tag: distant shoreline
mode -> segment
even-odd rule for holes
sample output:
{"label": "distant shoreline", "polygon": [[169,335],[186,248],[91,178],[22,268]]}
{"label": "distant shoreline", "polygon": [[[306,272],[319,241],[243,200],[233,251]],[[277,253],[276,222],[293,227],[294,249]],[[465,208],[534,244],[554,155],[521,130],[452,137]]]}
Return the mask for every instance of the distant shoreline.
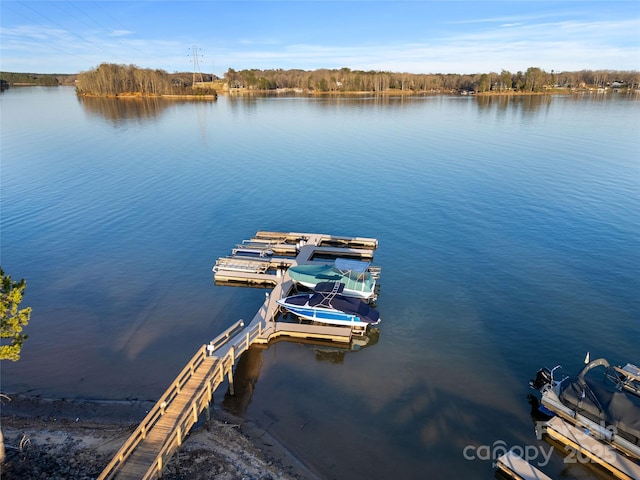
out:
{"label": "distant shoreline", "polygon": [[587,93],[610,93],[616,91],[623,93],[640,93],[640,90],[626,89],[616,89],[608,88],[600,89],[594,88],[566,89],[558,88],[537,92],[530,92],[510,90],[511,91],[490,91],[482,92],[447,90],[419,91],[405,90],[364,91],[333,91],[329,92],[311,91],[297,91],[294,89],[266,90],[242,89],[227,89],[221,92],[222,94],[242,96],[259,95],[284,95],[319,96],[363,96],[367,95],[374,96],[411,96],[444,95],[475,96],[489,97],[496,96],[496,97],[503,96],[509,97],[514,96],[539,96],[562,95],[571,95]]}
{"label": "distant shoreline", "polygon": [[[324,92],[311,90],[289,89],[264,90],[241,88],[224,88],[215,95],[209,94],[198,95],[178,94],[148,94],[137,92],[114,94],[94,94],[86,93],[78,94],[79,97],[92,98],[135,99],[153,99],[151,98],[174,100],[204,100],[209,101],[217,99],[218,95],[241,96],[259,95],[264,96],[287,96],[294,95],[314,97],[323,96],[407,96],[454,95],[463,96],[496,97],[544,96],[559,95],[596,94],[620,93],[627,94],[640,92],[631,88],[605,88],[585,87],[583,88],[554,88],[539,92],[530,92],[510,90],[506,91],[488,91],[484,92],[445,90],[436,90],[422,91],[389,89],[382,91],[336,91]],[[42,86],[48,87],[50,85],[22,84],[15,84],[18,88]],[[57,85],[61,87],[68,87],[72,85]]]}
{"label": "distant shoreline", "polygon": [[[290,96],[294,95],[311,97],[330,96],[377,96],[398,97],[450,95],[458,96],[499,97],[551,96],[556,95],[595,94],[612,93],[613,89],[583,89],[567,90],[555,89],[541,92],[533,92],[511,91],[498,92],[494,91],[482,92],[433,91],[410,91],[390,90],[378,92],[362,91],[353,91],[345,92],[341,91],[327,92],[306,91],[308,92],[261,90],[227,91],[223,91],[219,95],[238,96],[250,96],[254,95],[265,96]],[[146,95],[139,94],[127,95],[90,95],[84,94],[81,96],[103,98],[156,98],[173,99],[196,100],[200,99],[207,100],[215,100],[218,95]],[[635,92],[629,89],[620,92],[624,94]]]}

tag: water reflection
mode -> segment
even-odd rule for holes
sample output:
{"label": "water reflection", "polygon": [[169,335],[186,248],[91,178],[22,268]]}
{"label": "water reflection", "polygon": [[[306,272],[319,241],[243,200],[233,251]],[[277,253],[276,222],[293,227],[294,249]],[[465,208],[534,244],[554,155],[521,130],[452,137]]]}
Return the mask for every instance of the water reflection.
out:
{"label": "water reflection", "polygon": [[355,337],[352,341],[350,348],[342,348],[331,345],[323,346],[324,345],[319,345],[314,348],[315,356],[316,360],[320,362],[326,362],[334,364],[343,364],[345,357],[348,353],[356,352],[364,348],[372,346],[378,343],[380,334],[379,328],[370,328],[364,336],[360,337]]}
{"label": "water reflection", "polygon": [[[245,416],[252,399],[264,362],[262,356],[264,348],[252,346],[240,356],[233,377],[233,395],[228,388],[222,403],[223,408],[238,416]],[[297,339],[294,343],[314,345],[315,358],[319,362],[327,362],[333,364],[343,364],[346,355],[377,344],[379,340],[380,332],[379,328],[372,328],[364,335],[355,337],[350,345],[341,345],[330,342],[306,341]],[[271,345],[284,341],[292,341],[285,338],[281,338],[271,343]]]}
{"label": "water reflection", "polygon": [[229,105],[232,112],[254,111],[261,106],[265,107],[272,102],[277,102],[281,105],[304,104],[311,104],[319,109],[327,109],[332,111],[336,108],[345,107],[352,107],[356,110],[361,108],[382,107],[386,110],[389,109],[419,106],[426,101],[441,101],[449,96],[431,94],[409,95],[377,95],[373,94],[361,95],[329,95],[313,96],[264,94],[246,96],[229,96],[224,98]]}
{"label": "water reflection", "polygon": [[519,95],[517,96],[507,95],[490,96],[477,96],[475,97],[477,105],[481,109],[483,108],[494,107],[502,110],[515,107],[527,111],[535,111],[541,107],[550,105],[553,101],[553,97],[549,95]]}
{"label": "water reflection", "polygon": [[255,347],[251,347],[240,356],[235,370],[233,383],[234,389],[234,393],[232,396],[227,390],[222,404],[225,409],[236,415],[244,416],[251,401],[256,385],[258,381],[263,363],[262,354],[264,348]]}
{"label": "water reflection", "polygon": [[115,124],[120,124],[130,120],[136,120],[140,122],[153,120],[161,114],[168,106],[167,102],[158,98],[126,98],[121,99],[117,98],[91,97],[78,97],[80,103],[84,108],[87,113],[97,117],[106,119]]}
{"label": "water reflection", "polygon": [[139,123],[144,123],[155,120],[165,112],[175,106],[176,102],[180,103],[203,102],[209,102],[212,100],[204,99],[181,99],[177,100],[155,97],[122,97],[116,98],[94,97],[77,97],[86,112],[101,119],[105,119],[115,125],[120,125],[132,121],[136,121]]}

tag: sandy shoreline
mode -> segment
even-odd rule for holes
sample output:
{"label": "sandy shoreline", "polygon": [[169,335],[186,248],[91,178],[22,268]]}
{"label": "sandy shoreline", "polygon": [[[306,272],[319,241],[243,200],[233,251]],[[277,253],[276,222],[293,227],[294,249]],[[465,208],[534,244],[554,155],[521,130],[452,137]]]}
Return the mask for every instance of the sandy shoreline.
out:
{"label": "sandy shoreline", "polygon": [[[95,479],[152,406],[152,402],[117,402],[49,400],[32,396],[10,396],[11,401],[3,400],[0,415],[0,421],[6,449],[7,459],[1,470],[1,479]],[[208,429],[204,423],[196,424],[182,446],[178,458],[173,458],[163,471],[163,479],[173,480],[190,479],[217,479],[224,480],[247,479],[320,479],[309,468],[259,426],[218,409],[212,409],[212,420]]]}

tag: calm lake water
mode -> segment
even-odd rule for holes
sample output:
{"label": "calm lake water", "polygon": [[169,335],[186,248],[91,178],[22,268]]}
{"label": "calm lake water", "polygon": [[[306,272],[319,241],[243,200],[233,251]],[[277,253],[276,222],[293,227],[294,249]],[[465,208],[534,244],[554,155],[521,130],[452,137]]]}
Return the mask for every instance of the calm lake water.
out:
{"label": "calm lake water", "polygon": [[[328,479],[493,478],[492,463],[480,451],[517,446],[548,450],[549,444],[536,440],[527,397],[529,380],[541,366],[564,365],[567,375],[580,369],[587,350],[616,364],[640,361],[640,97],[617,94],[576,96],[475,98],[438,96],[415,98],[219,98],[215,103],[79,99],[72,88],[14,88],[1,94],[1,263],[7,274],[28,280],[24,303],[34,308],[20,362],[2,364],[2,390],[50,397],[145,400],[158,398],[198,348],[240,318],[251,319],[264,300],[265,290],[214,286],[211,269],[216,259],[259,230],[310,232],[379,238],[374,264],[383,267],[378,305],[382,320],[378,341],[357,351],[328,353],[310,345],[281,342],[246,357],[248,376],[235,402],[224,398],[224,388],[216,396],[217,408],[231,408],[262,426]],[[543,470],[552,477],[605,478],[579,464],[565,464],[557,451]]]}

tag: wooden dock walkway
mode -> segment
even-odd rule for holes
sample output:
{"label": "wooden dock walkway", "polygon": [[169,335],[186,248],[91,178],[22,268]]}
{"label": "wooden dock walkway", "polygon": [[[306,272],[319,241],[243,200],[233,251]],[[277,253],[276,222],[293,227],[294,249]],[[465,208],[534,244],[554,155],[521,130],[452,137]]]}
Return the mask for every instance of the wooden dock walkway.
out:
{"label": "wooden dock walkway", "polygon": [[[276,300],[288,295],[294,286],[285,269],[293,265],[310,261],[317,255],[372,259],[377,243],[375,239],[356,237],[334,237],[329,235],[271,232],[258,232],[254,238],[242,244],[261,251],[271,248],[274,254],[278,250],[270,247],[261,248],[260,243],[271,246],[277,244],[289,245],[279,249],[287,255],[293,251],[297,253],[295,258],[266,258],[258,252],[258,258],[236,255],[247,253],[245,248],[235,248],[236,254],[223,266],[219,259],[215,266],[222,265],[216,272],[216,282],[219,274],[222,279],[249,284],[267,283],[274,288],[249,324],[240,320],[210,342],[199,349],[102,472],[98,479],[143,480],[161,478],[163,469],[180,447],[185,437],[206,409],[208,418],[210,403],[217,388],[227,379],[229,383],[229,390],[233,395],[233,369],[238,357],[253,345],[264,345],[279,337],[346,343],[351,343],[352,333],[350,328],[291,323],[275,321],[280,311]],[[256,267],[268,266],[260,271],[247,267],[248,262],[256,263]],[[266,273],[275,266],[276,273]]]}

